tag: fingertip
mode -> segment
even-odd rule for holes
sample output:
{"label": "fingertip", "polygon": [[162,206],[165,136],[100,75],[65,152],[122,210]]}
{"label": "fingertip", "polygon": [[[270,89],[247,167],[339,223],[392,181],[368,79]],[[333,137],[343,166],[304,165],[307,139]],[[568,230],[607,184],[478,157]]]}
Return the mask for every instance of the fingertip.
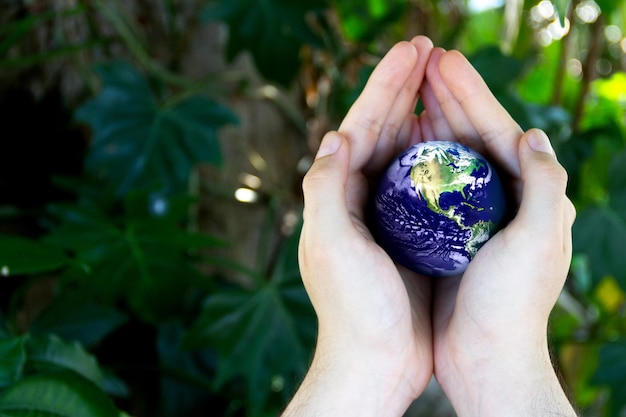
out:
{"label": "fingertip", "polygon": [[454,68],[460,66],[471,65],[469,61],[460,51],[456,50],[444,50],[441,56],[439,63],[439,69],[443,72],[447,72],[450,68]]}
{"label": "fingertip", "polygon": [[410,58],[416,61],[418,57],[418,52],[416,46],[412,43],[408,41],[401,41],[394,45],[394,46],[389,52],[389,54],[397,52],[406,58]]}
{"label": "fingertip", "polygon": [[524,136],[527,145],[531,150],[548,154],[552,156],[556,156],[554,150],[546,133],[542,129],[533,128],[526,132]]}
{"label": "fingertip", "polygon": [[335,154],[340,148],[344,143],[344,139],[342,135],[335,131],[331,131],[324,135],[315,157],[316,160],[321,158]]}
{"label": "fingertip", "polygon": [[422,52],[427,51],[429,52],[433,50],[434,46],[434,45],[431,39],[426,36],[420,35],[419,35],[411,39],[410,43],[417,49],[418,53],[424,53]]}

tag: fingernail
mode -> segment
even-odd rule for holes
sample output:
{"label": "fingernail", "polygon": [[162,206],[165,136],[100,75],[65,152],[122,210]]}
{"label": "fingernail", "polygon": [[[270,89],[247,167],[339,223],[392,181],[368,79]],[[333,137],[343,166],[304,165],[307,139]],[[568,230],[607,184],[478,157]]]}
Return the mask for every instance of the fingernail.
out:
{"label": "fingernail", "polygon": [[341,144],[341,138],[336,134],[330,133],[325,135],[321,143],[315,158],[316,159],[336,153],[339,148]]}
{"label": "fingernail", "polygon": [[536,151],[550,154],[554,156],[555,154],[548,137],[542,130],[538,129],[534,129],[528,136],[528,143],[531,148]]}

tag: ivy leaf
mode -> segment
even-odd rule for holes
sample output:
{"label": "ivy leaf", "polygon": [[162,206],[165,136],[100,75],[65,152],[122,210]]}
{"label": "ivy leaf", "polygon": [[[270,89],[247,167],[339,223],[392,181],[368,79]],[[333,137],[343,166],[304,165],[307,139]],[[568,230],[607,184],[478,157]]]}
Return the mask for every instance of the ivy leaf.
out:
{"label": "ivy leaf", "polygon": [[74,417],[78,416],[85,417],[119,417],[120,413],[114,406],[112,402],[98,387],[88,380],[72,372],[57,372],[53,373],[38,374],[21,380],[7,389],[0,397],[0,415],[8,417]]}
{"label": "ivy leaf", "polygon": [[152,216],[146,213],[142,218],[135,213],[111,220],[96,208],[86,205],[57,211],[64,221],[45,241],[73,252],[78,264],[83,266],[83,271],[71,277],[78,283],[85,282],[83,288],[106,302],[125,300],[134,311],[146,320],[159,321],[177,311],[190,287],[207,285],[193,265],[190,256],[190,251],[202,248],[214,247],[222,243],[211,236],[186,231],[179,226],[177,219],[167,216]]}
{"label": "ivy leaf", "polygon": [[21,376],[26,360],[26,354],[23,337],[12,337],[10,338],[0,339],[0,388],[3,388],[17,381]]}
{"label": "ivy leaf", "polygon": [[251,415],[260,415],[272,391],[280,391],[285,397],[293,393],[295,381],[299,380],[308,365],[316,327],[311,305],[297,272],[296,252],[297,240],[291,238],[283,247],[271,278],[257,283],[254,289],[239,288],[214,294],[208,298],[201,315],[187,335],[185,345],[196,348],[215,348],[220,356],[217,367],[215,381],[216,388],[238,377],[243,377],[246,383]]}
{"label": "ivy leaf", "polygon": [[36,241],[21,237],[5,235],[0,235],[0,261],[1,275],[5,276],[10,275],[33,274],[54,270],[61,267],[67,262],[67,258],[62,251]]}
{"label": "ivy leaf", "polygon": [[207,20],[217,20],[225,22],[229,28],[229,34],[227,48],[227,57],[230,61],[241,52],[247,49],[251,53],[257,68],[266,79],[287,85],[295,78],[300,64],[300,48],[306,44],[319,45],[319,39],[306,24],[305,17],[309,12],[321,9],[326,5],[326,0],[302,0],[298,1],[286,0],[218,0],[204,10],[203,18]]}
{"label": "ivy leaf", "polygon": [[225,125],[238,122],[236,118],[228,109],[205,97],[193,96],[170,106],[160,104],[154,95],[147,80],[130,64],[118,62],[99,67],[103,88],[99,95],[83,104],[76,112],[76,119],[89,125],[92,131],[92,143],[86,161],[87,170],[108,182],[122,195],[132,188],[154,186],[172,190],[185,190],[190,171],[196,163],[205,162],[219,165],[222,159],[216,130]]}
{"label": "ivy leaf", "polygon": [[622,340],[601,346],[599,352],[599,364],[591,380],[592,384],[607,386],[611,391],[608,403],[609,407],[609,411],[608,415],[615,416],[619,416],[626,405],[626,384],[624,384],[624,375],[626,375],[626,340]]}

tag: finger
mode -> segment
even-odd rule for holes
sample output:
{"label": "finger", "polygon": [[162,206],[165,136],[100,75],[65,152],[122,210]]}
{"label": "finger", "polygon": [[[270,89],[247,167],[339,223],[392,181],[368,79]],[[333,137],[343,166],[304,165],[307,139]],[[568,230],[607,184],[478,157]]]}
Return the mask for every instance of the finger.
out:
{"label": "finger", "polygon": [[346,186],[348,175],[349,156],[347,140],[337,132],[328,132],[323,139],[313,164],[303,179],[304,207],[304,217],[303,234],[313,233],[316,237],[321,237],[327,242],[332,242],[335,237],[350,225],[346,204]]}
{"label": "finger", "polygon": [[558,163],[546,134],[538,129],[531,129],[521,138],[519,153],[522,181],[522,200],[515,221],[520,223],[525,229],[533,231],[537,236],[555,234],[562,237],[565,222],[569,224],[572,218],[564,218],[567,198],[565,194],[567,182],[567,175],[563,167]]}
{"label": "finger", "polygon": [[564,246],[563,250],[566,256],[570,257],[572,253],[572,227],[576,217],[576,210],[570,199],[567,197],[564,206],[564,217],[565,221],[563,223],[564,231],[563,229],[564,242]]}
{"label": "finger", "polygon": [[418,92],[424,78],[425,69],[428,62],[433,46],[432,42],[429,38],[422,36],[417,36],[410,41],[417,51],[417,62],[393,104],[386,121],[382,129],[380,137],[377,143],[372,157],[368,163],[368,169],[375,172],[384,168],[388,163],[391,158],[405,149],[408,138],[406,132],[406,124],[411,122],[413,114],[418,98]]}
{"label": "finger", "polygon": [[371,158],[373,154],[383,129],[394,129],[393,124],[397,130],[401,124],[399,116],[390,114],[400,96],[404,101],[407,94],[413,99],[415,93],[405,88],[406,84],[416,67],[418,60],[417,48],[409,42],[400,42],[390,50],[375,68],[360,96],[355,102],[339,127],[339,132],[347,137],[350,143],[351,155],[350,164],[351,170],[356,171],[362,169]]}
{"label": "finger", "polygon": [[426,76],[427,80],[422,87],[422,100],[426,109],[429,114],[436,138],[439,140],[451,140],[472,138],[474,140],[478,139],[478,134],[467,117],[465,112],[443,80],[440,73],[439,68],[441,57],[447,52],[440,48],[436,48],[432,53],[426,71]]}
{"label": "finger", "polygon": [[[519,140],[523,132],[519,126],[497,100],[490,91],[483,79],[464,56],[456,51],[449,51],[440,57],[439,69],[442,79],[458,104],[460,105],[472,126],[484,144],[488,153],[504,168],[515,177],[519,177],[519,169],[518,148]],[[453,117],[447,110],[446,117]]]}

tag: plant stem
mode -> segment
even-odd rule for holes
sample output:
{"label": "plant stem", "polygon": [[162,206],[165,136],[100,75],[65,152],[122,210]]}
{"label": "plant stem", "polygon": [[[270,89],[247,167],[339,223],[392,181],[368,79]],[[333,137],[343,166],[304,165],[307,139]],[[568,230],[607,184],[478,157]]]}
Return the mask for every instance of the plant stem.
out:
{"label": "plant stem", "polygon": [[572,122],[573,124],[572,128],[574,132],[579,132],[581,119],[583,114],[585,102],[590,89],[591,82],[597,77],[596,70],[596,66],[601,54],[602,40],[601,33],[603,26],[603,19],[601,14],[596,21],[591,26],[590,40],[589,49],[583,65],[583,73],[580,92],[574,110]]}
{"label": "plant stem", "polygon": [[[572,27],[561,41],[561,48],[559,60],[556,71],[554,82],[554,86],[551,103],[554,105],[558,105],[561,103],[566,65],[567,59],[569,55],[569,50],[571,46],[571,34],[573,29]],[[574,11],[581,0],[574,0],[571,4],[569,9],[567,18],[573,26],[574,22]]]}

